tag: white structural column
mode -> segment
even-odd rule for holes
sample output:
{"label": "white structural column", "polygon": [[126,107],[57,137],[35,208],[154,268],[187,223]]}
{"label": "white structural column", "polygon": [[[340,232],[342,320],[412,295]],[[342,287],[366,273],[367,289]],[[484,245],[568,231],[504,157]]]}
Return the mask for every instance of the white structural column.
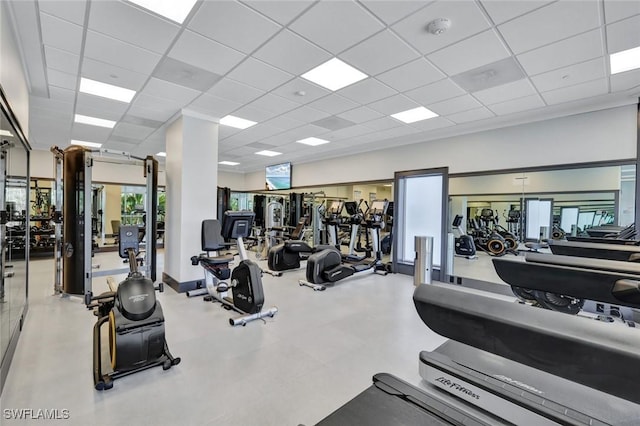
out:
{"label": "white structural column", "polygon": [[201,220],[216,218],[217,199],[218,129],[218,123],[204,116],[183,110],[182,115],[169,126],[166,133],[166,188],[165,247],[163,281],[176,290],[182,292],[195,288],[196,282],[204,279],[201,267],[191,265],[190,258],[201,253]]}

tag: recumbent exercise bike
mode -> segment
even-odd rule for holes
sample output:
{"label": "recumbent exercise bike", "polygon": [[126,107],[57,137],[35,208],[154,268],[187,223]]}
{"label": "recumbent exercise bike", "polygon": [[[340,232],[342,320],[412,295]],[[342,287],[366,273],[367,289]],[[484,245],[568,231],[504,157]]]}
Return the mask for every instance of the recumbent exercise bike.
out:
{"label": "recumbent exercise bike", "polygon": [[[205,301],[219,301],[225,308],[243,314],[239,317],[229,319],[230,326],[245,325],[249,322],[266,317],[273,317],[279,310],[274,306],[263,312],[264,296],[262,282],[262,271],[258,264],[249,259],[242,239],[250,235],[255,215],[253,211],[226,211],[223,219],[222,232],[219,220],[203,220],[201,231],[201,248],[207,253],[191,257],[191,263],[196,267],[199,263],[205,270],[205,287],[186,292],[188,297],[205,295]],[[236,239],[241,262],[231,271],[229,264],[233,261],[233,255],[209,256],[210,252],[217,252],[229,247],[225,240]],[[231,284],[223,282],[231,277]]]}
{"label": "recumbent exercise bike", "polygon": [[[119,230],[119,256],[129,260],[130,273],[115,289],[110,282],[110,291],[91,298],[92,303],[86,308],[96,309],[95,314],[99,317],[93,329],[93,373],[95,390],[112,389],[114,380],[155,366],[162,366],[164,371],[180,363],[181,359],[172,356],[166,343],[163,311],[155,296],[155,290],[163,291],[163,282],[156,288],[151,279],[143,276],[138,270],[139,239],[137,226],[121,226]],[[103,372],[102,358],[103,354],[101,327],[108,322],[109,331],[109,352],[112,371]]]}

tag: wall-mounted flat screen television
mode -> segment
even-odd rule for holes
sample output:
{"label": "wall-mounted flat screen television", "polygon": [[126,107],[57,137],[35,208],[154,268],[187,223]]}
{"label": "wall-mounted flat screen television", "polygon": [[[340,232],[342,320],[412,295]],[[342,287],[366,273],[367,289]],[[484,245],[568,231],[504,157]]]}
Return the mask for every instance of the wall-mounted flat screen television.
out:
{"label": "wall-mounted flat screen television", "polygon": [[265,170],[266,184],[266,188],[269,190],[282,190],[291,189],[291,164],[292,163],[288,162],[269,166],[267,166]]}

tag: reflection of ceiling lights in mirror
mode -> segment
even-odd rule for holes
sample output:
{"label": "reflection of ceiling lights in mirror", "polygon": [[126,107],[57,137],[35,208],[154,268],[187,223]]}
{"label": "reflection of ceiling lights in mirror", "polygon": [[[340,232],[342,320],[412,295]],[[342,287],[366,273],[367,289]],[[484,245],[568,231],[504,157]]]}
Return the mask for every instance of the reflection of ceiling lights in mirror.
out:
{"label": "reflection of ceiling lights in mirror", "polygon": [[96,126],[108,128],[113,128],[117,122],[114,121],[88,116],[77,114],[75,114],[74,121],[78,123]]}
{"label": "reflection of ceiling lights in mirror", "polygon": [[166,157],[166,152],[159,152],[155,154],[157,155],[155,156],[162,157]]}
{"label": "reflection of ceiling lights in mirror", "polygon": [[619,73],[635,69],[640,68],[640,46],[638,47],[611,54],[610,59],[611,74]]}
{"label": "reflection of ceiling lights in mirror", "polygon": [[240,164],[241,163],[230,161],[221,161],[217,164],[224,165],[235,166]]}
{"label": "reflection of ceiling lights in mirror", "polygon": [[195,4],[197,0],[178,0],[180,1],[172,0],[127,0],[131,3],[135,4],[169,19],[180,24],[182,24]]}
{"label": "reflection of ceiling lights in mirror", "polygon": [[74,145],[83,146],[91,148],[99,148],[103,145],[100,143],[91,142],[85,141],[75,140],[71,140],[71,144]]}
{"label": "reflection of ceiling lights in mirror", "polygon": [[105,83],[89,79],[82,77],[79,90],[84,93],[128,103],[132,100],[136,93],[136,91]]}
{"label": "reflection of ceiling lights in mirror", "polygon": [[14,135],[10,132],[6,130],[2,129],[0,131],[0,136],[13,137]]}

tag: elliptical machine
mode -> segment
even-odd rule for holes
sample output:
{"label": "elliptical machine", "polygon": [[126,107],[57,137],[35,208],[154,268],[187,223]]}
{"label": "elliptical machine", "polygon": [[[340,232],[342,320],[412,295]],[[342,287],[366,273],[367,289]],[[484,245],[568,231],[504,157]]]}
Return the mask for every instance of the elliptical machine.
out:
{"label": "elliptical machine", "polygon": [[316,291],[322,291],[326,288],[325,283],[333,283],[358,273],[371,270],[380,275],[387,275],[388,271],[386,266],[382,262],[382,255],[380,249],[380,229],[385,226],[384,219],[388,205],[388,201],[375,200],[372,204],[367,212],[363,225],[370,230],[372,243],[375,256],[372,260],[354,264],[348,264],[342,263],[343,259],[339,251],[335,250],[325,250],[311,255],[307,261],[306,274],[306,280],[299,280],[299,285],[309,287]]}
{"label": "elliptical machine", "polygon": [[[196,267],[199,263],[205,270],[205,288],[187,292],[188,297],[200,295],[205,295],[204,301],[220,302],[227,309],[237,311],[242,316],[228,319],[231,326],[241,325],[245,327],[248,322],[266,317],[273,317],[279,310],[274,306],[263,312],[264,296],[262,282],[262,271],[258,264],[249,259],[242,239],[250,235],[255,215],[253,211],[225,211],[221,232],[219,220],[203,220],[202,225],[201,236],[202,250],[207,253],[191,257],[191,263]],[[219,251],[228,246],[224,240],[236,239],[240,258],[240,263],[231,271],[229,265],[233,259],[233,255],[209,256],[210,251]],[[231,278],[231,284],[222,281]]]}
{"label": "elliptical machine", "polygon": [[[180,363],[181,359],[172,357],[165,338],[164,318],[161,306],[155,296],[155,290],[163,291],[163,282],[155,287],[151,279],[143,276],[138,270],[139,239],[137,226],[121,226],[119,232],[119,256],[129,260],[130,271],[127,277],[119,286],[92,298],[87,308],[96,309],[95,314],[99,317],[93,329],[93,373],[95,389],[100,391],[112,388],[114,380],[155,366],[162,366],[164,371]],[[111,371],[103,373],[102,356],[102,343],[101,326],[109,322],[109,352],[111,363]]]}
{"label": "elliptical machine", "polygon": [[464,257],[468,259],[473,259],[477,258],[475,244],[473,238],[467,234],[461,227],[463,216],[461,215],[456,215],[452,224],[455,230],[459,231],[459,236],[455,237],[454,249],[457,256]]}

